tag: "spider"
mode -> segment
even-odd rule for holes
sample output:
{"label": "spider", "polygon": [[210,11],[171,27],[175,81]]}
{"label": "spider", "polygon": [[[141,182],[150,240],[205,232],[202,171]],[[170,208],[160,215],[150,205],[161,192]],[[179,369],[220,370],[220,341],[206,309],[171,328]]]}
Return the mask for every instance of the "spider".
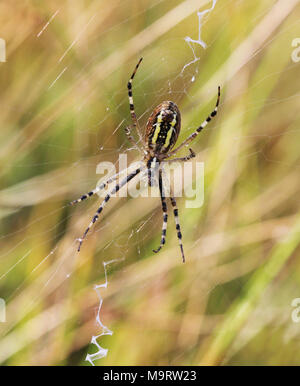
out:
{"label": "spider", "polygon": [[[143,58],[141,58],[138,62],[127,84],[130,110],[130,112],[133,124],[125,129],[128,139],[134,146],[137,149],[145,155],[142,160],[144,167],[139,167],[114,186],[104,199],[79,242],[78,251],[79,252],[84,239],[93,225],[98,219],[100,214],[112,195],[116,193],[143,170],[147,169],[148,175],[148,185],[152,186],[151,172],[154,167],[158,167],[158,180],[163,217],[160,246],[152,252],[158,253],[165,243],[168,217],[168,210],[163,185],[162,169],[159,165],[163,162],[185,162],[196,156],[194,152],[191,148],[189,150],[190,154],[181,158],[168,159],[173,156],[181,149],[192,141],[212,119],[216,116],[220,99],[220,85],[218,88],[218,94],[216,104],[214,109],[211,113],[192,134],[177,147],[172,151],[180,132],[181,124],[181,114],[176,104],[171,101],[164,101],[156,107],[150,116],[147,123],[144,137],[143,139],[134,108],[132,89],[132,84],[134,77]],[[177,234],[183,262],[185,262],[185,258],[182,240],[182,236],[178,214],[178,210],[175,198],[171,191],[170,199],[175,219]],[[69,204],[73,205],[90,197],[117,179],[117,174],[88,193],[84,194],[78,199]],[[141,145],[141,148],[131,134],[131,128],[137,131]]]}

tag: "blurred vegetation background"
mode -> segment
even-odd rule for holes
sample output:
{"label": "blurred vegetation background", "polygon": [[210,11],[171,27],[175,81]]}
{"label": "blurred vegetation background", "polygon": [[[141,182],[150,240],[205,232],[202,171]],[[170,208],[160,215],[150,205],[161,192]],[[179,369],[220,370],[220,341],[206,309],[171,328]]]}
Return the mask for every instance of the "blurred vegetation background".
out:
{"label": "blurred vegetation background", "polygon": [[[198,38],[198,10],[210,9],[213,1],[199,0],[66,0],[60,1],[0,1],[0,37],[6,41],[6,63],[0,63],[0,219],[0,297],[6,301],[6,323],[0,323],[0,364],[5,365],[90,365],[85,356],[95,353],[93,360],[98,365],[300,365],[300,324],[292,321],[293,299],[300,298],[300,265],[299,170],[300,164],[299,63],[292,60],[292,41],[299,36],[300,5],[298,0],[219,0],[214,9],[202,19],[201,37],[207,44],[206,50],[196,44],[192,45],[197,61],[184,37]],[[175,101],[181,109],[183,125],[179,141],[187,137],[214,107],[218,84],[222,89],[219,114],[193,143],[198,162],[205,162],[205,204],[199,209],[186,209],[184,197],[178,201],[187,262],[182,264],[171,213],[166,246],[158,255],[151,250],[159,245],[162,218],[159,198],[113,198],[78,254],[76,239],[81,236],[99,204],[98,196],[71,208],[68,203],[95,186],[100,177],[95,174],[97,164],[106,160],[117,164],[119,152],[127,153],[129,161],[138,160],[138,155],[127,140],[123,129],[130,123],[126,84],[137,61],[142,55],[144,59],[134,82],[135,105],[140,124],[144,126],[153,108],[164,99]],[[97,360],[103,353],[90,340],[103,333],[96,341],[108,351],[106,357]],[[95,285],[103,298],[100,318],[104,330],[97,321],[99,300]]]}

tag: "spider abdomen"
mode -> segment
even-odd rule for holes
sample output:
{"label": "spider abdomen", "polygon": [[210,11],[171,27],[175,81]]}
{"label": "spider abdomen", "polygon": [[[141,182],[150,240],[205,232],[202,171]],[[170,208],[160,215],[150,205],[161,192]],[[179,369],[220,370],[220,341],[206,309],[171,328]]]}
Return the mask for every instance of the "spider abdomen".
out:
{"label": "spider abdomen", "polygon": [[168,101],[164,101],[159,105],[155,108],[153,112],[149,118],[147,123],[146,130],[145,141],[149,149],[153,150],[154,154],[166,153],[174,146],[177,140],[180,131],[181,123],[181,117],[180,112],[177,106],[174,102]]}

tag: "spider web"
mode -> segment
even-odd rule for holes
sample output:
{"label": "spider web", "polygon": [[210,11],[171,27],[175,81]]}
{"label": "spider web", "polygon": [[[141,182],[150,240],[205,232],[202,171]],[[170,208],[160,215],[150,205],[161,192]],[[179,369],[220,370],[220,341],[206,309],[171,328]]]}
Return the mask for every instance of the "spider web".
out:
{"label": "spider web", "polygon": [[[82,141],[75,147],[57,143],[54,134],[46,144],[33,135],[29,141],[34,141],[34,147],[42,147],[46,152],[52,150],[72,152],[74,160],[71,166],[68,161],[59,160],[55,162],[32,162],[30,157],[17,164],[18,174],[26,175],[31,168],[45,167],[51,170],[45,177],[39,175],[28,180],[23,179],[2,190],[0,197],[3,206],[1,213],[5,226],[1,240],[6,246],[0,256],[2,263],[0,274],[0,284],[4,289],[3,297],[7,305],[7,311],[10,321],[1,326],[0,362],[8,361],[15,353],[25,348],[30,342],[37,341],[66,322],[70,316],[76,319],[78,314],[71,310],[69,316],[64,310],[68,305],[67,286],[90,259],[87,253],[76,254],[77,242],[100,202],[81,203],[88,209],[76,208],[67,212],[68,205],[55,207],[55,198],[69,194],[69,183],[76,191],[69,201],[94,188],[96,167],[99,160],[111,160],[117,168],[117,154],[124,153],[132,160],[133,147],[126,141],[115,147],[114,137],[121,135],[123,129],[131,121],[123,116],[128,109],[126,86],[117,84],[114,93],[102,92],[107,102],[100,120],[90,112],[90,125],[82,125],[81,116],[90,103],[91,95],[84,93],[84,98],[75,101],[73,109],[78,123],[77,132]],[[162,54],[159,58],[153,55],[154,49],[145,45],[144,62],[136,76],[133,87],[135,106],[142,127],[154,107],[164,99],[170,99],[179,104],[185,98],[189,101],[191,116],[199,111],[199,100],[212,100],[216,93],[218,81],[223,85],[238,73],[238,67],[225,79],[217,79],[217,74],[211,83],[206,83],[202,94],[193,91],[193,85],[201,79],[201,61],[205,50],[210,50],[222,35],[222,27],[214,38],[205,38],[205,27],[224,11],[224,5],[216,0],[199,2],[200,10],[193,1],[191,15],[194,24],[190,27],[191,35],[184,36],[181,29],[159,42]],[[154,212],[150,206],[144,216],[139,216],[131,230],[117,223],[113,208],[122,208],[121,198],[113,202],[112,208],[96,225],[83,246],[89,251],[89,243],[94,243],[104,235],[104,241],[94,263],[95,274],[93,278],[95,299],[92,294],[90,302],[95,334],[89,337],[91,344],[86,355],[86,361],[93,365],[109,353],[109,338],[113,333],[113,327],[108,327],[102,310],[110,305],[103,299],[110,290],[109,273],[124,272],[126,277],[126,257],[134,246],[138,257],[145,253],[149,239],[152,235],[155,217],[159,214],[160,202]],[[58,58],[53,78],[49,83],[46,92],[53,92],[69,73],[73,73],[74,85],[99,61],[99,54],[88,53],[88,59],[80,72],[72,66],[71,53],[86,35],[93,39],[92,32],[97,20],[97,14],[91,14],[78,31],[73,33],[71,43]],[[32,314],[42,299],[51,298],[51,294],[59,294],[59,301],[51,303],[46,310],[42,310],[28,322],[22,335],[18,336],[14,329],[25,316]],[[143,16],[146,11],[131,12],[130,17],[111,25],[102,33],[104,39],[115,37],[124,24],[129,27]],[[59,18],[66,18],[66,10],[63,6],[53,10],[34,36],[41,41]],[[248,138],[263,136],[265,140],[259,149],[242,150],[244,159],[260,154],[269,162],[283,164],[282,160],[272,159],[265,153],[264,147],[277,136],[256,134]],[[39,209],[26,225],[17,223],[16,215],[24,212],[23,221],[31,217],[27,207],[36,207],[44,202],[49,202],[41,216]],[[298,93],[267,100],[266,106],[287,104],[299,97]],[[14,274],[19,274],[22,269],[27,269],[26,279],[21,279],[12,291],[5,291],[5,283],[9,282]],[[257,50],[244,56],[245,62],[252,59],[262,50],[266,50],[274,38],[271,34]],[[154,2],[146,9],[156,11],[167,2],[169,13],[181,5],[180,1],[170,7],[169,1],[159,0]],[[38,364],[51,359],[46,345],[39,350],[35,358]],[[119,123],[112,128],[110,135],[103,138],[100,128],[110,125],[117,114]],[[180,68],[173,65],[177,50],[184,51],[186,59]],[[153,87],[150,80],[168,72],[167,80],[162,76],[160,89]],[[84,140],[87,136],[96,144],[92,153],[82,155],[89,147]],[[274,76],[275,72],[260,78],[252,85],[253,89]],[[256,105],[250,105],[239,119],[255,112],[259,105],[259,100]],[[230,99],[245,93],[244,89],[232,91],[226,102],[230,106]],[[22,308],[22,314],[16,310],[27,298],[31,299]],[[72,232],[65,238],[67,222],[71,224]],[[193,127],[183,127],[183,133],[195,130],[197,121]],[[295,64],[291,62],[283,72],[293,71]],[[16,231],[5,232],[6,227],[12,229],[10,221],[15,224]],[[233,148],[241,136],[231,137]],[[51,311],[60,316],[59,320],[51,319]],[[96,69],[92,77],[104,78]],[[44,328],[35,329],[35,325],[41,326],[43,321],[47,321]],[[76,176],[76,184],[72,183],[69,175]],[[132,68],[126,64],[126,71],[130,76]],[[290,134],[298,133],[299,129],[291,128]],[[76,168],[87,173],[76,175]],[[124,44],[120,35],[117,46]],[[218,125],[210,130],[220,130]],[[271,7],[264,11],[267,15]],[[104,338],[107,347],[101,342]],[[10,168],[9,163],[3,170]],[[124,1],[123,7],[129,6]],[[97,280],[100,275],[103,281]]]}

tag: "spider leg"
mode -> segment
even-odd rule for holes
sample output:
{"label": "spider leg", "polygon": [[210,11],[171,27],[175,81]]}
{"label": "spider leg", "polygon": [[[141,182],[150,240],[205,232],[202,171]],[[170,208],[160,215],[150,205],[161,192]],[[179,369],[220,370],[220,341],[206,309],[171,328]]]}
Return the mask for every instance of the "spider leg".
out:
{"label": "spider leg", "polygon": [[83,195],[78,199],[75,200],[69,203],[70,205],[74,205],[90,197],[106,187],[107,185],[111,183],[117,179],[120,173],[117,173],[106,181],[97,186],[96,187],[95,189]]}
{"label": "spider leg", "polygon": [[143,141],[139,126],[135,111],[134,106],[133,98],[132,93],[132,84],[134,77],[141,62],[143,58],[140,58],[140,59],[135,68],[129,80],[127,85],[128,91],[129,102],[131,118],[132,118],[134,128],[136,129],[141,143],[143,143]]}
{"label": "spider leg", "polygon": [[174,216],[176,225],[177,235],[179,242],[183,263],[185,262],[185,258],[182,241],[182,237],[180,225],[178,214],[178,210],[175,198],[172,195],[170,198],[173,209]]}
{"label": "spider leg", "polygon": [[168,158],[169,157],[177,153],[181,148],[185,146],[193,140],[205,127],[212,119],[214,117],[217,115],[218,105],[219,107],[220,95],[220,86],[218,86],[218,94],[217,101],[215,107],[215,108],[211,113],[206,119],[206,120],[202,122],[200,126],[198,127],[194,133],[193,133],[174,150],[168,154]]}
{"label": "spider leg", "polygon": [[148,186],[153,186],[153,182],[155,181],[156,173],[156,168],[159,164],[156,157],[149,159],[148,163],[147,161],[147,166],[148,182]]}
{"label": "spider leg", "polygon": [[116,193],[117,192],[132,179],[143,169],[139,168],[137,169],[131,173],[118,184],[106,195],[104,199],[93,218],[89,225],[85,231],[82,237],[80,240],[78,248],[78,252],[79,252],[82,244],[87,234],[93,225],[98,219],[100,214],[102,211],[104,207],[111,197],[111,195]]}
{"label": "spider leg", "polygon": [[162,173],[162,169],[160,169],[159,172],[159,188],[160,192],[161,200],[163,215],[163,222],[162,229],[160,247],[155,250],[152,251],[156,253],[159,252],[165,243],[165,241],[167,226],[168,217],[166,200],[163,186]]}
{"label": "spider leg", "polygon": [[174,162],[177,162],[182,161],[180,162],[185,162],[195,157],[196,155],[194,151],[190,148],[189,147],[190,154],[187,156],[179,158],[175,158],[170,160],[163,161],[166,162],[170,163]]}

